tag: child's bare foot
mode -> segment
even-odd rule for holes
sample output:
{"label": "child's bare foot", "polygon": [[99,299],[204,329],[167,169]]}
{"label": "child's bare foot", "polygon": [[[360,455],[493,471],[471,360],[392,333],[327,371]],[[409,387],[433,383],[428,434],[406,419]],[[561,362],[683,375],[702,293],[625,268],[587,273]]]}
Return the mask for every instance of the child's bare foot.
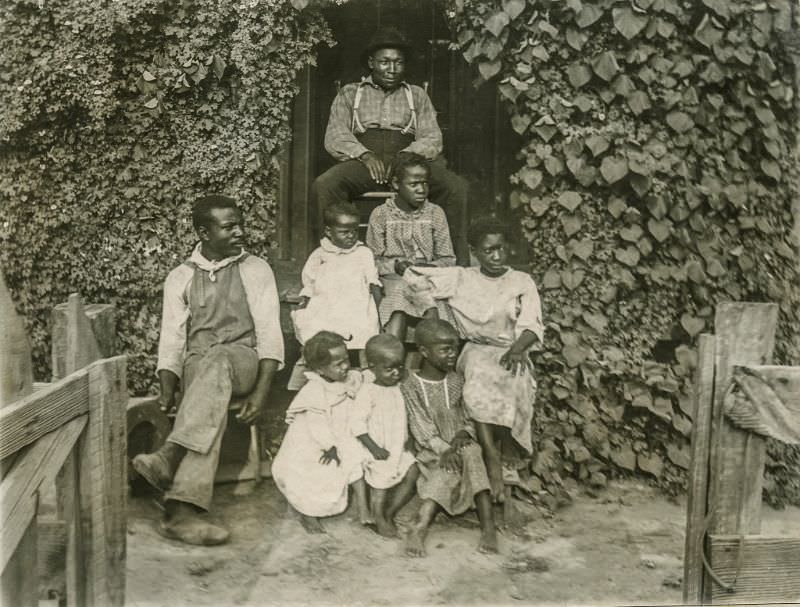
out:
{"label": "child's bare foot", "polygon": [[490,529],[482,530],[478,551],[485,554],[494,554],[498,553],[498,542],[496,530],[493,525]]}
{"label": "child's bare foot", "polygon": [[307,533],[312,534],[316,534],[325,533],[325,530],[321,522],[318,518],[300,514],[300,521],[303,527]]}
{"label": "child's bare foot", "polygon": [[426,533],[426,527],[418,524],[411,525],[405,539],[405,554],[410,557],[424,557],[426,553],[424,546],[424,541]]}
{"label": "child's bare foot", "polygon": [[398,532],[397,528],[393,522],[383,517],[376,517],[376,529],[378,534],[384,537],[390,538],[394,538],[398,536]]}

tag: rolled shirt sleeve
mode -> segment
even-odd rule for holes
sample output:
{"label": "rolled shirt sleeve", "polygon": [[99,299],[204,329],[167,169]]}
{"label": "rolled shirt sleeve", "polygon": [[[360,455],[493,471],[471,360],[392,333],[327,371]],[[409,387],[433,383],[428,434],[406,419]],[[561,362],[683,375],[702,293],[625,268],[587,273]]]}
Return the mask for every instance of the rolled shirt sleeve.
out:
{"label": "rolled shirt sleeve", "polygon": [[280,311],[278,294],[274,275],[270,267],[263,259],[250,255],[240,263],[240,271],[248,305],[253,320],[256,337],[256,349],[259,359],[272,359],[278,361],[280,370],[284,365],[284,344],[280,324]]}
{"label": "rolled shirt sleeve", "polygon": [[163,291],[162,318],[158,349],[158,357],[157,370],[167,370],[173,372],[178,378],[182,377],[187,337],[187,326],[190,314],[186,293],[187,287],[193,277],[193,270],[182,264],[170,272],[165,281]]}
{"label": "rolled shirt sleeve", "polygon": [[515,338],[519,338],[524,330],[529,330],[535,334],[541,343],[543,343],[544,335],[544,328],[542,317],[541,303],[537,288],[531,276],[527,276],[520,297],[520,311],[515,324]]}

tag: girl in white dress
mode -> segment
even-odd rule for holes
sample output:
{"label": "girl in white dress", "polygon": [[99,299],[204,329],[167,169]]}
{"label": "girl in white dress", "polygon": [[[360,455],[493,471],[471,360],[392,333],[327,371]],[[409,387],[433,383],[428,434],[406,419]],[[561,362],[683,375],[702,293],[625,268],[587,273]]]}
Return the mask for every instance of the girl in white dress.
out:
{"label": "girl in white dress", "polygon": [[[397,530],[393,521],[395,515],[414,495],[418,472],[414,456],[405,448],[408,437],[408,425],[404,400],[399,385],[405,374],[403,345],[398,338],[389,334],[382,334],[373,337],[367,342],[365,351],[367,363],[373,380],[365,383],[356,396],[355,400],[352,433],[364,446],[369,453],[364,465],[365,478],[370,490],[370,501],[371,511],[379,534],[388,537],[397,537]],[[392,498],[387,507],[387,495],[393,487]]]}
{"label": "girl in white dress", "polygon": [[311,371],[306,373],[308,381],[298,393],[286,412],[286,421],[289,426],[272,466],[273,479],[292,507],[300,513],[303,526],[312,533],[325,531],[318,518],[342,513],[348,505],[348,486],[353,488],[361,524],[371,524],[363,473],[364,449],[351,432],[354,397],[362,384],[361,372],[351,370],[345,343],[340,335],[325,330],[308,340],[302,350]]}

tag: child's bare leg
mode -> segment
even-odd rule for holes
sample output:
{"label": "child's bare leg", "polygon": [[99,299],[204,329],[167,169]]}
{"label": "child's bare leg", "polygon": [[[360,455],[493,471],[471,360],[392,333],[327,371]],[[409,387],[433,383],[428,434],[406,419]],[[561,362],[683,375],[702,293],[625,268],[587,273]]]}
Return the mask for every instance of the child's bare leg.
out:
{"label": "child's bare leg", "polygon": [[413,497],[416,491],[416,483],[419,476],[419,468],[415,462],[408,470],[402,481],[394,488],[392,496],[386,511],[386,517],[389,521],[393,521],[396,515]]}
{"label": "child's bare leg", "polygon": [[475,499],[481,527],[481,536],[478,550],[482,553],[498,553],[498,544],[496,528],[494,520],[491,495],[488,491],[484,490],[475,495]]}
{"label": "child's bare leg", "polygon": [[367,525],[372,524],[375,522],[371,515],[367,493],[367,487],[363,477],[351,483],[355,498],[358,512],[359,520],[362,525]]}
{"label": "child's bare leg", "polygon": [[378,534],[390,538],[397,537],[397,529],[391,519],[386,516],[385,508],[388,491],[385,489],[377,489],[370,486],[370,502],[373,518],[374,516]]}
{"label": "child's bare leg", "polygon": [[428,529],[434,518],[439,508],[438,504],[432,500],[426,499],[421,506],[416,519],[409,531],[405,539],[405,555],[413,557],[420,557],[425,556],[424,542]]}
{"label": "child's bare leg", "polygon": [[503,487],[502,462],[501,455],[495,444],[493,427],[491,424],[480,422],[475,422],[477,437],[482,449],[484,459],[486,466],[491,488],[491,497],[496,501],[503,501]]}
{"label": "child's bare leg", "polygon": [[401,340],[401,342],[405,340],[407,329],[407,318],[405,312],[397,310],[391,313],[391,315],[385,327],[385,332],[395,336],[396,337]]}

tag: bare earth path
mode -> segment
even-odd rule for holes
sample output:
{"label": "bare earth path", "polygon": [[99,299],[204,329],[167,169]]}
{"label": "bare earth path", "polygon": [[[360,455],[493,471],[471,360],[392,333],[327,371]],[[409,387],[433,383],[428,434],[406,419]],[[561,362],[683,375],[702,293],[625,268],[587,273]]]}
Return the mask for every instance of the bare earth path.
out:
{"label": "bare earth path", "polygon": [[[414,560],[403,556],[399,541],[385,540],[358,526],[348,513],[325,522],[328,533],[319,537],[306,534],[297,521],[286,516],[285,502],[269,479],[253,495],[235,498],[229,485],[218,489],[214,516],[232,525],[232,543],[216,548],[190,547],[160,539],[153,527],[160,513],[150,498],[132,498],[129,511],[127,602],[131,607],[157,606],[248,605],[288,604],[375,605],[553,604],[562,605],[680,604],[685,502],[672,502],[643,484],[632,482],[613,483],[597,497],[581,496],[550,518],[536,517],[528,523],[502,535],[500,555],[484,556],[475,551],[478,538],[477,519],[471,515],[452,520],[439,515],[427,542],[428,558]],[[779,511],[765,509],[763,533],[800,537],[800,508]]]}

